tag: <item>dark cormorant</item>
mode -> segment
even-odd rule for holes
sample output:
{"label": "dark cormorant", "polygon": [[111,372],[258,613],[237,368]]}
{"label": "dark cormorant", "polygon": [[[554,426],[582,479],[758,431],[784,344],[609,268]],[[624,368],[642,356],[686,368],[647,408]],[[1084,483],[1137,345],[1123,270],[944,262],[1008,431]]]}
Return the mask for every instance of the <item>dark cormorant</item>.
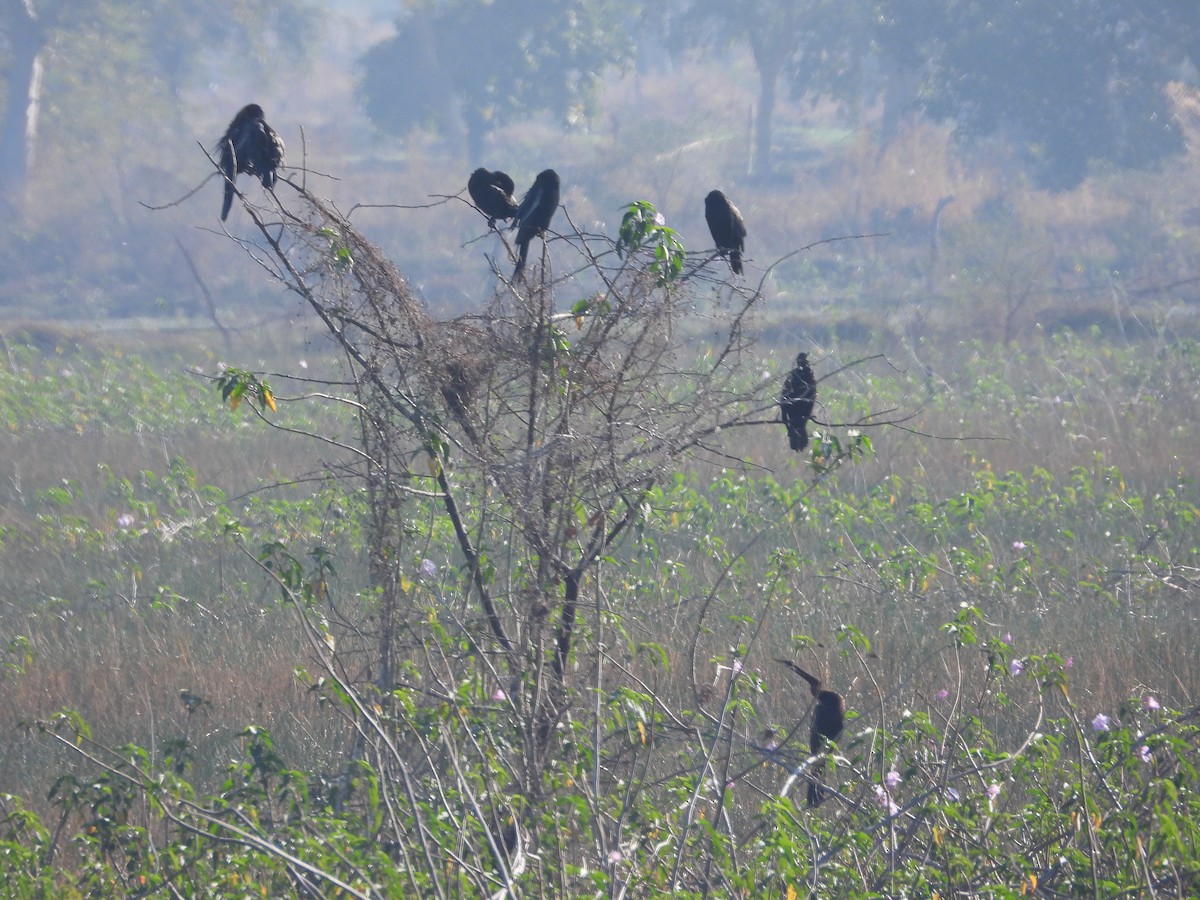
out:
{"label": "dark cormorant", "polygon": [[513,220],[512,227],[518,227],[516,242],[519,248],[519,258],[513,274],[515,280],[522,272],[526,262],[529,241],[536,235],[541,234],[548,228],[559,204],[560,192],[560,180],[558,175],[553,169],[547,169],[538,174],[534,183],[523,198]]}
{"label": "dark cormorant", "polygon": [[237,174],[244,173],[259,177],[265,189],[272,189],[276,180],[276,168],[283,164],[285,147],[281,138],[265,121],[262,108],[256,104],[249,104],[240,110],[230,124],[219,145],[219,163],[225,178],[224,199],[221,216],[222,221],[226,219],[231,207],[235,191],[234,184]]}
{"label": "dark cormorant", "polygon": [[712,190],[705,199],[705,216],[716,247],[723,256],[728,252],[731,268],[734,274],[743,274],[742,255],[746,233],[744,221],[739,211],[725,196],[720,190]]}
{"label": "dark cormorant", "polygon": [[802,352],[797,355],[794,367],[786,378],[779,402],[783,422],[785,423],[791,449],[798,452],[804,450],[808,445],[807,422],[812,418],[816,394],[816,382],[806,354]]}
{"label": "dark cormorant", "polygon": [[506,220],[512,218],[518,212],[518,205],[514,197],[515,184],[512,178],[502,171],[490,171],[485,168],[478,168],[471,175],[468,182],[468,191],[477,208],[487,216],[489,228],[494,228],[496,220]]}
{"label": "dark cormorant", "polygon": [[[824,739],[836,740],[844,728],[845,701],[839,693],[829,690],[823,690],[821,681],[804,670],[790,660],[777,657],[775,661],[787,667],[808,682],[812,695],[816,700],[810,731],[810,752],[814,755],[819,753]],[[818,776],[814,774],[808,784],[807,802],[810,807],[818,806],[824,799],[824,793]]]}

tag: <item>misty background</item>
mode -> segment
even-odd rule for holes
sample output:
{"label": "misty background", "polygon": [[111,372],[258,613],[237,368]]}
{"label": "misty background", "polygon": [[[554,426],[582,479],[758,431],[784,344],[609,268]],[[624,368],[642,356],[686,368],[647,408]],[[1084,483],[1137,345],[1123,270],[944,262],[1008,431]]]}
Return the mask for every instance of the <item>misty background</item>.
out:
{"label": "misty background", "polygon": [[[615,232],[622,206],[635,198],[653,201],[692,252],[709,248],[702,197],[718,186],[739,206],[747,222],[748,277],[755,282],[778,257],[828,238],[881,235],[817,246],[770,271],[770,316],[782,330],[867,327],[928,328],[1011,341],[1032,327],[1124,328],[1153,311],[1160,326],[1192,328],[1199,261],[1200,12],[1193,3],[1080,0],[1051,3],[922,0],[901,4],[851,0],[671,0],[653,5],[609,0],[441,0],[176,4],[167,0],[3,0],[0,4],[0,315],[9,330],[52,322],[86,330],[134,320],[238,329],[276,320],[296,307],[220,230],[220,186],[206,157],[239,107],[256,101],[287,144],[288,176],[333,200],[388,252],[434,311],[453,312],[477,305],[492,289],[481,255],[503,252],[477,213],[454,196],[477,165],[508,170],[522,192],[543,167],[560,171],[566,212],[580,230]],[[253,238],[237,205],[226,227],[237,238]]]}

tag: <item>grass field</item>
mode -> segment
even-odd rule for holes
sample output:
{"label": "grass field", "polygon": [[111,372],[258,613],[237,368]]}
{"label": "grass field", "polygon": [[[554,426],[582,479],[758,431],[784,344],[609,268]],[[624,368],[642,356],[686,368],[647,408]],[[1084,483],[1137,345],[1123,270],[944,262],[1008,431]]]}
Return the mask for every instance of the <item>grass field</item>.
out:
{"label": "grass field", "polygon": [[[1200,566],[1195,448],[1200,445],[1200,348],[1193,342],[1062,334],[1012,346],[947,341],[890,347],[833,342],[812,353],[821,388],[815,457],[790,455],[780,427],[766,424],[725,436],[722,458],[696,459],[650,496],[644,520],[605,570],[602,593],[617,668],[604,721],[618,761],[652,746],[628,809],[559,816],[555,851],[572,864],[557,877],[603,894],[630,879],[667,889],[675,819],[707,781],[687,777],[706,742],[703,711],[740,717],[739,740],[775,741],[803,719],[808,703],[772,657],[793,656],[845,694],[853,718],[840,746],[851,767],[836,777],[848,801],[822,810],[821,826],[776,797],[787,769],[764,771],[728,746],[726,788],[705,800],[732,843],[704,831],[727,893],[800,890],[807,881],[832,895],[937,885],[943,893],[1111,878],[1112,885],[1196,884],[1193,836],[1180,833],[1195,791],[1195,744],[1176,710],[1196,710],[1200,668],[1195,602]],[[148,767],[167,765],[187,745],[189,782],[200,796],[226,791],[265,728],[281,767],[316,784],[334,782],[355,745],[355,728],[298,670],[316,671],[320,659],[252,549],[276,541],[302,558],[315,545],[329,551],[336,568],[312,613],[342,629],[348,678],[371,681],[371,642],[354,638],[374,617],[360,496],[328,477],[339,452],[276,426],[332,435],[353,429],[344,414],[279,393],[280,413],[268,423],[247,404],[232,412],[193,367],[214,373],[212,357],[140,357],[66,344],[48,353],[11,343],[0,378],[0,628],[5,650],[0,730],[0,790],[80,839],[68,846],[58,834],[23,843],[67,869],[28,865],[57,888],[122,892],[116,856],[93,838],[101,822],[142,820],[153,842],[169,840],[144,801],[112,817],[96,794],[95,770],[70,747],[33,732],[63,709],[79,713],[97,745],[143,747]],[[470,617],[460,559],[431,512],[414,509],[408,564],[414,608],[442,603]],[[761,343],[764,405],[771,403],[791,351]],[[859,431],[871,440],[858,462],[825,471],[822,454]],[[484,678],[469,716],[501,727]],[[1127,840],[1152,848],[1140,867],[1114,864]],[[259,861],[239,870],[246,884],[277,884]],[[1072,809],[1073,784],[1112,799],[1082,798],[1090,827]],[[583,821],[625,822],[606,846]],[[957,841],[961,860],[921,863],[917,845],[936,858]],[[754,876],[746,858],[774,860],[775,874]],[[11,839],[23,833],[12,798],[5,802]],[[678,734],[661,707],[696,723]],[[853,424],[881,411],[901,425]],[[1149,800],[1160,784],[1174,784],[1175,800]],[[1071,856],[1071,866],[1046,859],[1050,845]],[[1007,862],[985,871],[982,861],[1003,850]],[[1109,716],[1109,732],[1090,731],[1096,716]],[[354,865],[380,878],[367,854]],[[584,861],[609,848],[590,876]],[[1138,762],[1147,741],[1155,761]]]}

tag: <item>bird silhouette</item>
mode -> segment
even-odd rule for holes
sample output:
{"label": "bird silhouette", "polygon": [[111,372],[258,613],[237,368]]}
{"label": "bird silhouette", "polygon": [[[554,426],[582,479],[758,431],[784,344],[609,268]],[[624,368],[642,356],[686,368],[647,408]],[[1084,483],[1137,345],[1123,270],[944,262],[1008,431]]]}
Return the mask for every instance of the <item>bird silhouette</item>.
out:
{"label": "bird silhouette", "polygon": [[512,277],[517,278],[523,272],[527,257],[529,241],[536,235],[543,234],[548,227],[559,205],[560,191],[560,178],[554,170],[548,169],[538,174],[533,184],[522,200],[513,219],[512,227],[518,228],[516,242],[519,248],[519,258]]}
{"label": "bird silhouette", "polygon": [[705,216],[716,247],[723,257],[727,252],[732,272],[739,275],[743,273],[742,260],[746,231],[744,221],[739,211],[725,196],[720,190],[713,190],[705,197]]}
{"label": "bird silhouette", "polygon": [[499,170],[493,172],[481,167],[475,170],[468,179],[468,191],[477,208],[487,216],[489,229],[494,228],[497,220],[511,219],[518,212],[518,204],[514,197],[515,183],[510,176]]}
{"label": "bird silhouette", "polygon": [[285,148],[282,139],[265,121],[262,108],[256,104],[249,104],[240,110],[229,125],[219,144],[219,165],[225,177],[224,199],[221,216],[223,221],[227,218],[234,196],[236,175],[242,173],[257,176],[265,189],[272,189],[276,180],[276,169],[283,164]]}
{"label": "bird silhouette", "polygon": [[[785,666],[809,683],[812,696],[816,699],[810,730],[810,752],[814,755],[820,752],[824,739],[836,740],[844,728],[845,706],[844,698],[837,692],[823,689],[821,680],[810,674],[791,660],[776,657],[775,661]],[[807,802],[810,807],[815,807],[821,804],[826,797],[818,775],[814,774],[808,783]]]}
{"label": "bird silhouette", "polygon": [[794,366],[785,380],[779,402],[782,418],[787,430],[790,447],[793,451],[802,451],[808,446],[807,423],[812,417],[816,395],[816,382],[806,354],[802,352],[797,355]]}

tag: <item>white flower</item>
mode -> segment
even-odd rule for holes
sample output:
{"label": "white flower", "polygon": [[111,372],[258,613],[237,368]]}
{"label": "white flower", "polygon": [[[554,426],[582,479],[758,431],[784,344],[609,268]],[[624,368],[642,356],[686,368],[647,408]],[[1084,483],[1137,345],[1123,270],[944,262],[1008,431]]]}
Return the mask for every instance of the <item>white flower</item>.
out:
{"label": "white flower", "polygon": [[881,785],[875,785],[874,788],[876,796],[876,801],[880,807],[886,810],[890,816],[894,816],[899,812],[899,808],[894,802],[891,797]]}

